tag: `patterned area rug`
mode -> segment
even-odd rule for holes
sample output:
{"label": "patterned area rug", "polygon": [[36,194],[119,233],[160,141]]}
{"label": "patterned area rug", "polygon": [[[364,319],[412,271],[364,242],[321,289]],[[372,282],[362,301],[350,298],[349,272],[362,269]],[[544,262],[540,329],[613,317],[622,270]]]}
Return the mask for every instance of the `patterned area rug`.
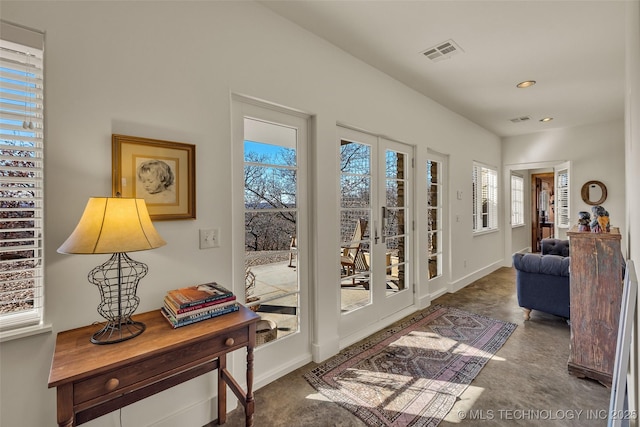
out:
{"label": "patterned area rug", "polygon": [[349,347],[304,375],[305,379],[322,394],[334,402],[346,408],[370,426],[437,426],[452,408],[457,399],[516,328],[515,324],[497,320],[449,307],[436,305],[420,312],[387,330],[376,334],[365,341]]}

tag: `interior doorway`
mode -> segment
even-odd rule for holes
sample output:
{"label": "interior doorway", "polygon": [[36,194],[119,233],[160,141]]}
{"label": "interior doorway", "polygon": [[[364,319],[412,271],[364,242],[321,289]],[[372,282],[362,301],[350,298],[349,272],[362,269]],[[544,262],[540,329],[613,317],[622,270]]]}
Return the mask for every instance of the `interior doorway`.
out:
{"label": "interior doorway", "polygon": [[541,239],[554,237],[554,228],[556,220],[556,214],[554,180],[554,172],[531,174],[532,185],[531,200],[532,213],[531,211],[532,225],[532,246],[533,252],[541,252]]}

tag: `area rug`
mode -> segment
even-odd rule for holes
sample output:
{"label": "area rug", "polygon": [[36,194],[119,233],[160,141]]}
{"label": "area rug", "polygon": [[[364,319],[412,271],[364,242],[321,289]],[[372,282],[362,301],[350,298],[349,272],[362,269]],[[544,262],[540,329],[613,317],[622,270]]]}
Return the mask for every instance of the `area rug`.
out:
{"label": "area rug", "polygon": [[457,399],[516,328],[515,324],[493,319],[447,306],[435,305],[408,318],[358,344],[349,347],[305,374],[305,379],[325,397],[349,410],[369,426],[437,426],[452,408]]}

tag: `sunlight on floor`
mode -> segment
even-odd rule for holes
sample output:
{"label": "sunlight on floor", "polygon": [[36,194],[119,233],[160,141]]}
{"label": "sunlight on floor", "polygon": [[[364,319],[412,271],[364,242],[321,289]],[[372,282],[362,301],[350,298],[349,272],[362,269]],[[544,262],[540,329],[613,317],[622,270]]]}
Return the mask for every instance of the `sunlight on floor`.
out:
{"label": "sunlight on floor", "polygon": [[[460,397],[451,410],[443,420],[444,421],[459,424],[466,418],[459,415],[462,413],[468,413],[473,407],[475,403],[485,389],[481,387],[476,387],[470,385]],[[306,396],[305,398],[311,400],[327,402],[332,402],[332,400],[324,396],[320,393],[313,393]]]}
{"label": "sunlight on floor", "polygon": [[332,402],[332,400],[326,397],[320,393],[313,393],[308,395],[304,398],[311,400],[321,401],[328,402]]}

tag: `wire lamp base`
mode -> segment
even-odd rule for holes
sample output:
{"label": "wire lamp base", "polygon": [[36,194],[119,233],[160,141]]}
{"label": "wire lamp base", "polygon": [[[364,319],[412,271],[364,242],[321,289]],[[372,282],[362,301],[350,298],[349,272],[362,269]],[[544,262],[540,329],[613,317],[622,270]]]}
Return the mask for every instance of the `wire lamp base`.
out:
{"label": "wire lamp base", "polygon": [[121,342],[135,337],[141,334],[145,331],[146,327],[145,323],[134,321],[130,319],[123,319],[120,321],[110,321],[105,324],[104,328],[94,334],[91,338],[91,342],[95,344],[109,344]]}
{"label": "wire lamp base", "polygon": [[133,260],[125,253],[115,253],[109,260],[91,271],[88,277],[89,281],[97,286],[100,292],[101,300],[98,311],[107,321],[104,327],[92,336],[91,342],[95,344],[109,344],[121,342],[135,337],[141,334],[147,327],[141,322],[132,321],[131,317],[139,305],[140,300],[136,293],[139,280],[147,274],[148,270],[146,264]]}

